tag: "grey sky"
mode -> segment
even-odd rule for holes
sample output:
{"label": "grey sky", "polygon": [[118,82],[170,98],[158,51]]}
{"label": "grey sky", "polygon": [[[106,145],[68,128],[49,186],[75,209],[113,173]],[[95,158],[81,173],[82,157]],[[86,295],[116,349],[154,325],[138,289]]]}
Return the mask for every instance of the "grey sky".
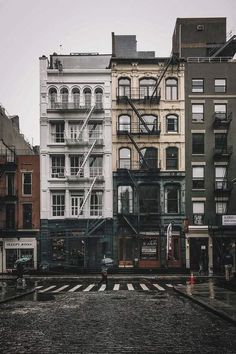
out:
{"label": "grey sky", "polygon": [[21,131],[31,143],[39,144],[39,63],[38,58],[43,54],[48,56],[54,52],[60,53],[60,45],[62,45],[61,53],[66,54],[72,52],[88,52],[111,53],[111,32],[118,34],[137,34],[138,50],[155,50],[157,56],[169,55],[171,50],[171,40],[176,18],[181,17],[227,17],[227,31],[236,34],[236,0],[171,0],[167,1],[159,0],[122,0],[118,1],[110,0],[18,0],[0,0],[0,30],[1,36],[0,47],[1,53],[0,64],[0,102],[6,109],[9,115],[19,114],[20,118]]}

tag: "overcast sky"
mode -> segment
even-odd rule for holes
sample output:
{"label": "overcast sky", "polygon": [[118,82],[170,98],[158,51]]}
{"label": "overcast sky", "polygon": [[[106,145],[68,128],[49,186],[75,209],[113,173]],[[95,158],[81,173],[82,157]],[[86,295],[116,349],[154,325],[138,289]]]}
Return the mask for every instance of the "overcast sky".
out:
{"label": "overcast sky", "polygon": [[166,1],[160,0],[82,0],[0,0],[0,31],[1,35],[0,46],[0,104],[4,106],[9,115],[18,114],[20,118],[21,131],[32,144],[39,144],[39,58],[43,54],[48,56],[54,52],[65,54],[72,52],[88,52],[111,53],[111,32],[118,34],[137,34],[138,50],[155,50],[157,56],[168,56],[171,51],[171,40],[176,18],[181,17],[227,17],[227,31],[236,34],[236,0],[170,0]]}

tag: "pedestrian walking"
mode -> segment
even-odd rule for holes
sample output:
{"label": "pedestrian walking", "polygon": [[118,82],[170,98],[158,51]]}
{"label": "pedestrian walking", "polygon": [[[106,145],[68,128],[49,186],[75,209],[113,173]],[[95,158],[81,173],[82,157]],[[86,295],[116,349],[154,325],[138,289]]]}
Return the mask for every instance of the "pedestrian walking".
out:
{"label": "pedestrian walking", "polygon": [[229,250],[226,250],[226,252],[224,256],[223,261],[225,269],[225,277],[226,281],[229,281],[231,277],[232,270],[233,264],[233,257]]}
{"label": "pedestrian walking", "polygon": [[101,268],[101,275],[102,277],[99,283],[99,285],[103,283],[105,283],[107,287],[108,282],[107,273],[107,267],[103,266]]}

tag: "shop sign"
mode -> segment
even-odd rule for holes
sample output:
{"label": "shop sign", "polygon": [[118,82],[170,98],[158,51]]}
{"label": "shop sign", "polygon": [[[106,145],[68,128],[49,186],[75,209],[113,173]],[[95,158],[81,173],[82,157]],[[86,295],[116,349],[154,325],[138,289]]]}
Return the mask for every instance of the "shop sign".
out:
{"label": "shop sign", "polygon": [[34,248],[33,242],[21,241],[11,241],[13,242],[7,241],[9,242],[5,242],[5,249],[13,249],[26,248],[30,248],[30,249]]}
{"label": "shop sign", "polygon": [[155,240],[144,240],[142,246],[142,255],[145,256],[152,256],[156,254],[157,241]]}
{"label": "shop sign", "polygon": [[223,215],[222,218],[222,225],[225,226],[231,226],[236,225],[236,215]]}

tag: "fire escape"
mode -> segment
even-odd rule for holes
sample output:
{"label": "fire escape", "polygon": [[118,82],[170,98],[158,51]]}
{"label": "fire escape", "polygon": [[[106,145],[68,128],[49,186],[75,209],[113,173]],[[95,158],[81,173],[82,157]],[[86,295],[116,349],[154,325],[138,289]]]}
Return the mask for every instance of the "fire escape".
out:
{"label": "fire escape", "polygon": [[[138,153],[139,159],[138,166],[130,166],[130,168],[119,168],[117,172],[119,176],[124,178],[128,177],[136,191],[139,199],[140,191],[138,180],[150,184],[159,175],[160,169],[160,163],[158,166],[156,158],[156,166],[153,157],[148,156],[147,149],[144,154],[142,150],[139,146],[140,137],[159,137],[161,130],[160,123],[156,121],[151,123],[145,120],[138,107],[143,106],[146,108],[156,107],[160,103],[161,93],[159,86],[169,67],[178,64],[178,60],[173,56],[171,56],[166,63],[155,85],[143,87],[140,86],[138,90],[132,89],[128,86],[117,89],[117,103],[131,107],[133,111],[138,119],[138,123],[136,127],[132,123],[121,128],[118,122],[117,131],[117,136],[126,136],[130,141]],[[126,226],[137,237],[142,237],[142,231],[157,230],[160,225],[160,210],[157,214],[157,209],[153,213],[148,210],[141,210],[139,205],[137,214],[123,213],[120,214],[120,223]]]}
{"label": "fire escape", "polygon": [[2,138],[0,141],[0,237],[14,234],[16,230],[15,219],[15,206],[14,202],[17,200],[17,196],[15,186],[15,182],[16,160],[15,148],[6,144]]}

